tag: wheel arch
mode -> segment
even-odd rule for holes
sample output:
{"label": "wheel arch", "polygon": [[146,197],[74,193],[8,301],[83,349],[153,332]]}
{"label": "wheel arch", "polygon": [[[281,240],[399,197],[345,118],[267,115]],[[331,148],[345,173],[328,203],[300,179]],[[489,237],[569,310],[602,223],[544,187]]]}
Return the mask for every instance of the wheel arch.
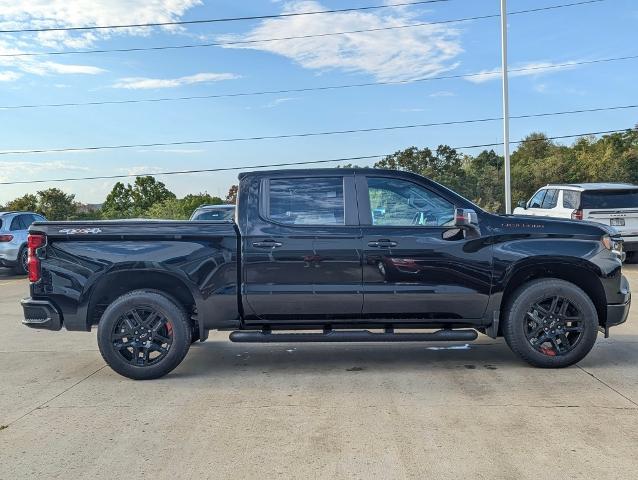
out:
{"label": "wheel arch", "polygon": [[107,306],[117,298],[131,291],[140,290],[154,291],[167,297],[181,305],[187,313],[190,319],[197,311],[198,298],[184,281],[176,275],[166,272],[145,270],[127,270],[112,272],[102,276],[91,288],[87,310],[87,321],[88,327],[98,324]]}
{"label": "wheel arch", "polygon": [[[555,278],[570,282],[583,290],[592,301],[597,311],[599,325],[605,325],[607,312],[606,307],[607,303],[604,288],[594,267],[583,262],[567,262],[563,260],[551,260],[545,259],[541,260],[527,259],[526,263],[514,266],[505,280],[500,307],[500,317],[504,318],[504,312],[512,295],[519,287],[532,280],[544,278]],[[500,326],[498,334],[503,334]]]}

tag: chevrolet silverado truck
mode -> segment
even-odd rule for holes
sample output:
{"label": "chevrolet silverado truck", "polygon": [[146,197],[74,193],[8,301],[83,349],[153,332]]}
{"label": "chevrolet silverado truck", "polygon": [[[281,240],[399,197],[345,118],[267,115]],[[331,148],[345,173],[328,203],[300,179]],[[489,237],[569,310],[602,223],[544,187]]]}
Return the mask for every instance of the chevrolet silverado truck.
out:
{"label": "chevrolet silverado truck", "polygon": [[622,242],[613,228],[594,223],[548,218],[490,214],[444,186],[410,172],[369,169],[317,169],[241,173],[235,219],[222,221],[149,221],[35,222],[28,237],[30,296],[22,301],[25,326],[53,330],[89,331],[97,325],[97,340],[103,359],[118,373],[135,380],[162,377],[180,364],[193,341],[205,341],[210,330],[230,331],[231,342],[373,342],[472,341],[481,333],[494,338],[503,336],[514,353],[535,367],[565,367],[581,360],[592,349],[599,331],[607,336],[610,327],[626,322],[630,304],[630,288],[622,272]]}

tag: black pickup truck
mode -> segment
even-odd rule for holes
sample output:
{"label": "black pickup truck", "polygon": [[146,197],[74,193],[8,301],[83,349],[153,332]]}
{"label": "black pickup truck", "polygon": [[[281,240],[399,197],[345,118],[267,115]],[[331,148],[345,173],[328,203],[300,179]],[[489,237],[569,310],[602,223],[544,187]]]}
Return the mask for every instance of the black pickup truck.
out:
{"label": "black pickup truck", "polygon": [[360,342],[471,341],[480,332],[494,338],[503,336],[513,351],[532,365],[540,367],[565,367],[581,360],[592,349],[599,331],[607,335],[610,327],[626,321],[630,303],[629,285],[621,272],[622,245],[613,229],[600,224],[534,217],[493,215],[435,182],[411,173],[370,169],[321,169],[241,173],[235,221],[154,221],[44,222],[31,225],[29,240],[30,297],[22,301],[26,325],[35,328],[89,331],[97,324],[99,348],[106,362],[118,373],[136,380],[165,376],[183,360],[192,342],[206,339],[210,330],[229,330],[233,342]]}

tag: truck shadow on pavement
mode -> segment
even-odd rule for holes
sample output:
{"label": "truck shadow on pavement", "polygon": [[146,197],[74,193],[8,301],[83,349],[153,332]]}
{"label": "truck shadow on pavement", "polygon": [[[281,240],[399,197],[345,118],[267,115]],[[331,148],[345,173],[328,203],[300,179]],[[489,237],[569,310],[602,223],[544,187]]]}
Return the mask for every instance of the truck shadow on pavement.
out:
{"label": "truck shadow on pavement", "polygon": [[[386,373],[392,371],[459,370],[493,371],[501,369],[528,369],[539,372],[549,372],[530,367],[511,352],[502,338],[495,340],[489,339],[476,343],[451,343],[355,344],[240,344],[217,340],[194,344],[182,365],[169,375],[176,377],[203,377],[225,375],[233,376],[240,372],[244,375],[271,373],[295,374],[302,373],[325,374],[343,371],[355,373],[368,372]],[[638,335],[624,335],[609,339],[599,339],[591,353],[577,365],[584,367],[598,368],[632,366],[638,363]]]}
{"label": "truck shadow on pavement", "polygon": [[399,371],[421,371],[425,368],[436,369],[496,370],[501,367],[526,365],[510,352],[504,341],[499,339],[488,343],[466,344],[437,344],[433,342],[420,344],[237,344],[221,341],[211,341],[193,346],[184,362],[171,376],[180,377],[204,377],[210,375],[236,375],[238,371],[250,374],[275,373],[327,373],[343,371],[355,373],[367,371],[376,372]]}

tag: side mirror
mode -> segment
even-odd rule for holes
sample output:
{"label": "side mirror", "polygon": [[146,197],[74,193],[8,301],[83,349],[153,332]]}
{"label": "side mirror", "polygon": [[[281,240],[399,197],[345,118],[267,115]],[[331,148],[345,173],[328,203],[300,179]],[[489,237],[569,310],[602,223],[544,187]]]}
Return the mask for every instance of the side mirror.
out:
{"label": "side mirror", "polygon": [[519,201],[517,204],[518,207],[523,209],[527,209],[527,203],[524,201]]}
{"label": "side mirror", "polygon": [[471,209],[467,209],[457,208],[455,211],[454,226],[458,228],[478,228],[478,217],[475,211]]}

